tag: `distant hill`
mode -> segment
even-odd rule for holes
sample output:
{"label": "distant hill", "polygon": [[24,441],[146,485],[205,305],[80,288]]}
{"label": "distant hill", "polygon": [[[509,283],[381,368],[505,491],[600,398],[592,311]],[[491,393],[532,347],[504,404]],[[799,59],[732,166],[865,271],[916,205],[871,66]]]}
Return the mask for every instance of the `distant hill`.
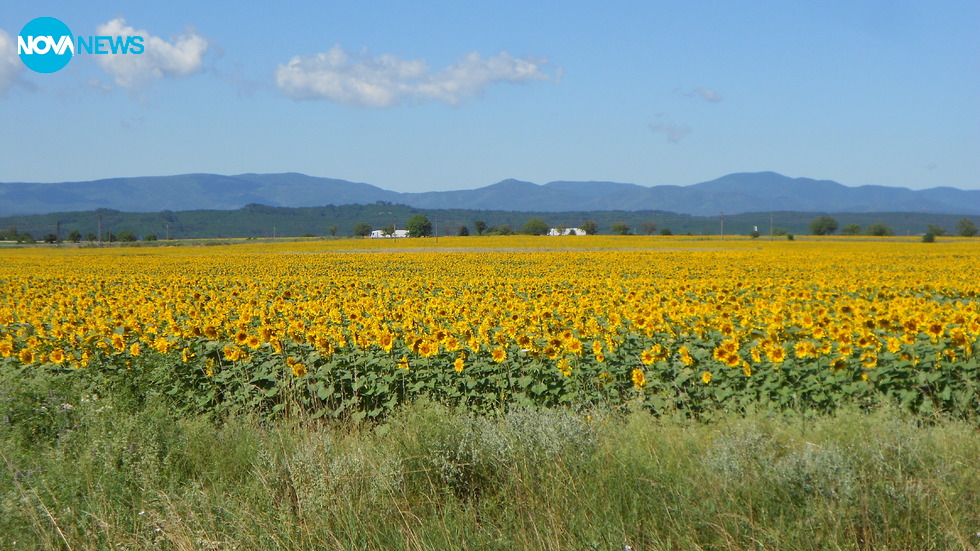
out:
{"label": "distant hill", "polygon": [[626,211],[656,210],[703,216],[779,211],[856,213],[905,212],[940,214],[980,214],[980,190],[969,191],[946,187],[918,190],[880,186],[849,187],[833,181],[789,177],[772,172],[730,174],[711,181],[686,186],[666,185],[647,187],[634,184],[597,181],[557,181],[541,185],[511,178],[479,189],[417,193],[399,193],[367,184],[293,173],[224,175],[204,174],[106,179],[84,182],[41,183],[0,183],[0,216],[93,210],[103,208],[129,212],[148,212],[196,210],[234,210],[253,203],[275,207],[309,207],[329,205],[366,204],[384,201],[425,209],[462,209],[552,212],[617,210]]}
{"label": "distant hill", "polygon": [[102,208],[131,212],[149,212],[203,209],[231,210],[240,208],[248,204],[263,204],[271,206],[308,206],[332,204],[354,204],[396,199],[400,194],[366,184],[326,178],[317,178],[295,173],[277,174],[244,174],[233,176],[206,174],[190,174],[171,176],[119,178],[80,182],[46,183],[0,183],[0,215],[23,214],[92,210]]}

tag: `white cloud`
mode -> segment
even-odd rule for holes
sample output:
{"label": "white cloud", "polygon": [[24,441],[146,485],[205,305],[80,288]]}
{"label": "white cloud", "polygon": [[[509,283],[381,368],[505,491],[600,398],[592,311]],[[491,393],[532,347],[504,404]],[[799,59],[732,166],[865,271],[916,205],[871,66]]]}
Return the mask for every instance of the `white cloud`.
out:
{"label": "white cloud", "polygon": [[203,37],[189,30],[170,42],[141,30],[128,26],[123,18],[117,18],[96,27],[96,35],[125,36],[138,35],[144,37],[144,54],[108,54],[92,56],[105,71],[113,76],[116,83],[126,88],[135,88],[152,80],[168,77],[175,78],[187,76],[200,71],[203,65],[203,57],[208,49],[208,41]]}
{"label": "white cloud", "polygon": [[457,62],[434,73],[424,60],[405,60],[390,54],[375,56],[346,52],[337,45],[326,52],[310,56],[295,56],[287,64],[280,64],[276,71],[276,84],[283,93],[295,99],[325,99],[344,104],[362,107],[386,107],[405,102],[438,101],[457,106],[467,98],[481,95],[490,84],[499,82],[520,83],[537,80],[559,81],[560,68],[554,77],[545,72],[547,61],[528,57],[516,58],[505,52],[489,58],[483,58],[477,53],[470,53]]}
{"label": "white cloud", "polygon": [[16,42],[13,37],[0,28],[0,97],[3,97],[8,89],[20,82],[20,75],[23,65],[17,54],[16,47]]}
{"label": "white cloud", "polygon": [[703,100],[714,103],[721,102],[724,98],[716,90],[700,87],[684,93],[684,97],[695,98],[699,97]]}
{"label": "white cloud", "polygon": [[657,123],[652,123],[648,126],[653,132],[665,134],[669,143],[678,143],[689,134],[691,133],[691,129],[689,127],[680,125],[670,122],[661,122]]}

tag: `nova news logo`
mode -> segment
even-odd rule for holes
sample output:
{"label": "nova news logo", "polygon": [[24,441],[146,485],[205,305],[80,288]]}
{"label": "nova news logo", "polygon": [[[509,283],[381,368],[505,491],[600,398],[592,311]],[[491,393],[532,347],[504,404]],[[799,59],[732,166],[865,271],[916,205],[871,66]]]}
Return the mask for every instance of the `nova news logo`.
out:
{"label": "nova news logo", "polygon": [[142,54],[144,50],[144,38],[140,36],[74,36],[66,24],[54,17],[40,17],[30,21],[22,28],[17,40],[19,57],[28,68],[39,73],[53,73],[65,67],[76,53],[97,54]]}

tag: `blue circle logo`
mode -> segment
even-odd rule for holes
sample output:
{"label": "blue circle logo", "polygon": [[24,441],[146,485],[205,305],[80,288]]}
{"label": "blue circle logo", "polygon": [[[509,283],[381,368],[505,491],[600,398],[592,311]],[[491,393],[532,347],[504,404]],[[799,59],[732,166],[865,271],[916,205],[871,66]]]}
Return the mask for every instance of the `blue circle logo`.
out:
{"label": "blue circle logo", "polygon": [[74,55],[74,38],[69,28],[61,20],[51,17],[39,17],[27,23],[22,29],[18,37],[18,54],[23,63],[30,69],[39,73],[53,73],[65,67]]}

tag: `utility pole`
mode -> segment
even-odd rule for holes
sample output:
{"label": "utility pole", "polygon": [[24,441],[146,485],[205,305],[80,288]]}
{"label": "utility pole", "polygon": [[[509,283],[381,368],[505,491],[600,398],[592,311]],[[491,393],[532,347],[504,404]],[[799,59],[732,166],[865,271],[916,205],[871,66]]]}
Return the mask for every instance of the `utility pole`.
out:
{"label": "utility pole", "polygon": [[99,243],[100,247],[103,246],[102,227],[102,214],[99,214],[98,217],[99,221],[98,225],[99,237]]}
{"label": "utility pole", "polygon": [[170,224],[166,224],[167,238],[168,242],[170,239]]}

